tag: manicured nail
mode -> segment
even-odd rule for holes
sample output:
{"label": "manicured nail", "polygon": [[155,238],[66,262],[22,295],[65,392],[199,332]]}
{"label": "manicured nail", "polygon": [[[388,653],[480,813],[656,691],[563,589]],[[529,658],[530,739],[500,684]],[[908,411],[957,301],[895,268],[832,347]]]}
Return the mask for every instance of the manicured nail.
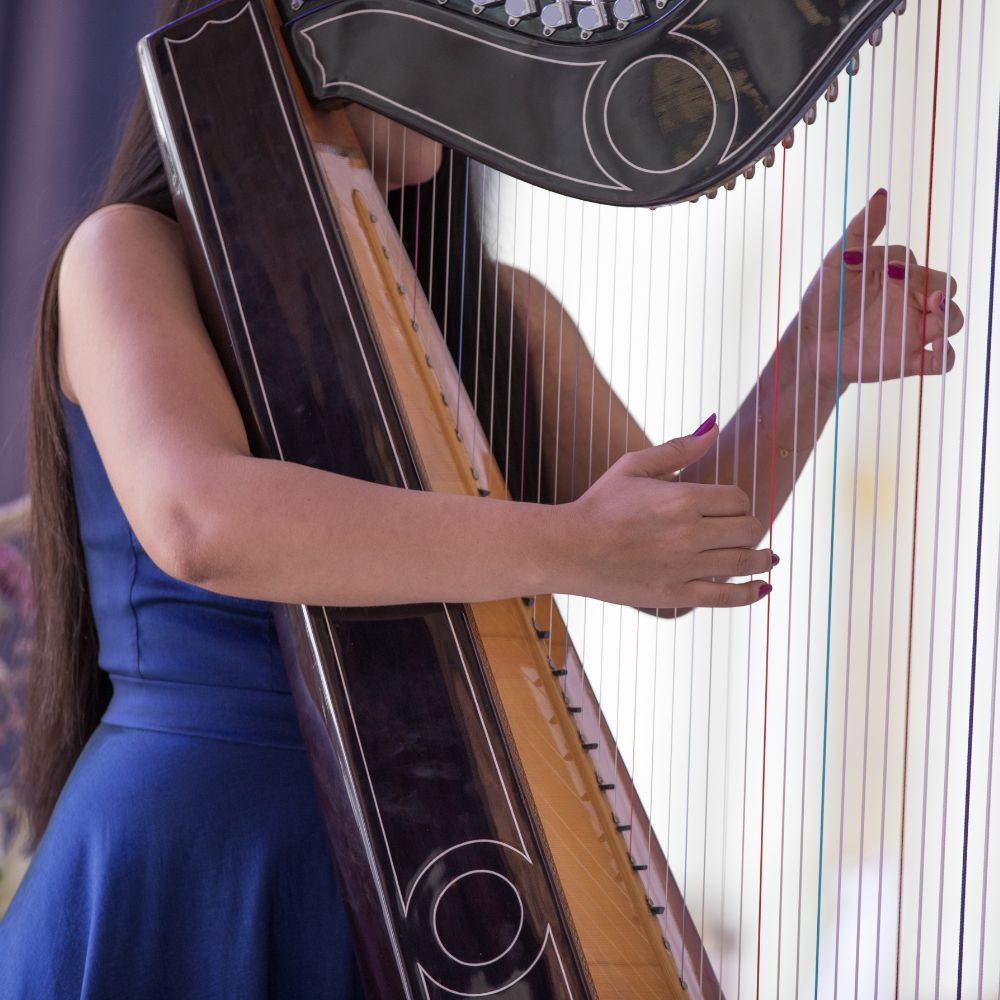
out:
{"label": "manicured nail", "polygon": [[882,197],[887,197],[888,193],[885,188],[879,188],[875,193],[875,197],[881,196]]}
{"label": "manicured nail", "polygon": [[717,414],[713,413],[698,428],[693,434],[694,437],[702,436],[710,431],[715,426],[717,418]]}
{"label": "manicured nail", "polygon": [[772,552],[771,557],[771,561],[772,567],[777,565],[780,561],[780,557],[775,553]]}
{"label": "manicured nail", "polygon": [[904,265],[898,262],[893,262],[888,265],[887,271],[888,277],[897,280],[904,280],[906,275],[906,269]]}
{"label": "manicured nail", "polygon": [[862,265],[864,258],[862,251],[852,250],[848,250],[843,253],[843,260],[846,265],[851,266]]}
{"label": "manicured nail", "polygon": [[772,592],[773,588],[770,584],[765,583],[760,586],[758,597],[760,599],[765,597]]}

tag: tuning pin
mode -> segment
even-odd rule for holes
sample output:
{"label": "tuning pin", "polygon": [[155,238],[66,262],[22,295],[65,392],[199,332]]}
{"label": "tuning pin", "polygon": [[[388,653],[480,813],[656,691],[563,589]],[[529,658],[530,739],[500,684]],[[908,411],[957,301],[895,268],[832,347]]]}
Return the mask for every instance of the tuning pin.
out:
{"label": "tuning pin", "polygon": [[747,180],[751,180],[755,176],[756,168],[756,164],[751,164],[744,170],[743,175]]}
{"label": "tuning pin", "polygon": [[573,22],[571,6],[569,0],[558,0],[558,2],[546,3],[541,9],[540,16],[544,34],[551,34],[558,29],[571,26]]}
{"label": "tuning pin", "polygon": [[835,79],[830,84],[825,93],[825,99],[831,103],[837,100],[839,89],[838,81]]}
{"label": "tuning pin", "polygon": [[814,103],[807,111],[803,119],[803,120],[807,126],[815,124],[818,116],[818,111],[817,107]]}
{"label": "tuning pin", "polygon": [[735,189],[737,181],[737,177],[733,176],[728,179],[725,183],[725,187],[727,191],[731,191]]}
{"label": "tuning pin", "polygon": [[506,0],[505,5],[505,11],[508,16],[508,25],[515,26],[521,19],[538,14],[538,9],[536,0]]}
{"label": "tuning pin", "polygon": [[615,0],[613,7],[613,13],[616,20],[616,25],[619,30],[624,30],[630,22],[644,18],[646,14],[642,0]]}
{"label": "tuning pin", "polygon": [[860,53],[855,53],[846,67],[846,72],[851,76],[856,76],[860,70]]}
{"label": "tuning pin", "polygon": [[907,0],[901,0],[901,1],[894,11],[897,16],[901,16],[905,13],[907,6]]}
{"label": "tuning pin", "polygon": [[712,200],[716,199],[719,191],[718,186],[706,192],[707,199]]}
{"label": "tuning pin", "polygon": [[594,32],[609,27],[608,15],[604,3],[599,0],[594,0],[580,10],[577,15],[577,23],[581,31],[581,36],[590,37]]}
{"label": "tuning pin", "polygon": [[782,145],[784,149],[791,149],[794,143],[794,131],[789,133],[782,141]]}
{"label": "tuning pin", "polygon": [[881,43],[883,39],[883,30],[881,25],[875,29],[870,38],[870,44],[874,47],[878,47]]}
{"label": "tuning pin", "polygon": [[771,147],[761,161],[765,168],[769,168],[773,166],[776,159],[776,153],[774,147]]}

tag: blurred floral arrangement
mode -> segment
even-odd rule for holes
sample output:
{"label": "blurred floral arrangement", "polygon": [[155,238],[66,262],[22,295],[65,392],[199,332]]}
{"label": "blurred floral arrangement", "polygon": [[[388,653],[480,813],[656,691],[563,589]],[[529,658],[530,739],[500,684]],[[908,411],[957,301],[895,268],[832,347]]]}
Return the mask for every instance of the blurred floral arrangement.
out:
{"label": "blurred floral arrangement", "polygon": [[24,726],[27,678],[30,648],[31,586],[30,572],[21,541],[27,513],[27,501],[0,508],[0,857],[11,850],[18,829],[18,820],[13,798],[13,780]]}

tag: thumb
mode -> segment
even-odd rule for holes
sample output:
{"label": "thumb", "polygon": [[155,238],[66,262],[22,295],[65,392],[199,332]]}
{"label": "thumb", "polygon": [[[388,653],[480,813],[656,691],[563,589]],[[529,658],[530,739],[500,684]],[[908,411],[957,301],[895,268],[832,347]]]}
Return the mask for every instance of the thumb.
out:
{"label": "thumb", "polygon": [[888,199],[885,189],[880,189],[871,198],[867,204],[847,225],[842,242],[838,241],[832,249],[827,262],[840,267],[840,256],[842,251],[844,262],[848,269],[861,269],[865,256],[865,249],[872,247],[885,228],[888,210]]}
{"label": "thumb", "polygon": [[716,443],[719,435],[719,429],[716,422],[716,415],[712,414],[693,434],[671,440],[659,445],[631,453],[627,470],[628,474],[648,478],[668,478],[704,457]]}

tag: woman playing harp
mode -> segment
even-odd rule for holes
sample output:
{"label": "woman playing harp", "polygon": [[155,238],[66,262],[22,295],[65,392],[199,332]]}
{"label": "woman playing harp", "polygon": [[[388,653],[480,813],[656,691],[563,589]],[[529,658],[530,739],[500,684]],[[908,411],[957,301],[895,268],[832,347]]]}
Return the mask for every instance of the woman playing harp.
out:
{"label": "woman playing harp", "polygon": [[[719,428],[711,417],[692,435],[577,468],[577,490],[544,497],[557,503],[506,502],[403,491],[251,456],[243,424],[201,319],[148,112],[138,102],[100,208],[78,226],[52,267],[40,325],[32,408],[33,533],[39,631],[23,774],[26,806],[38,853],[0,929],[0,991],[5,996],[347,996],[359,993],[348,932],[270,621],[270,603],[358,606],[477,601],[554,590],[644,607],[677,608],[749,605],[768,593],[761,581],[723,581],[769,571],[775,556],[756,548],[765,530],[747,493],[751,433],[787,444],[795,416],[790,389],[766,369],[760,383],[763,414],[777,406],[778,424]],[[848,230],[846,256],[837,245],[823,266],[838,276],[845,263],[845,357],[874,317],[858,315],[862,287],[877,291],[889,254],[886,358],[905,356],[908,374],[936,364],[921,356],[923,328],[937,344],[962,325],[956,306],[944,331],[942,303],[951,293],[941,272],[927,271],[928,297],[915,260],[907,296],[897,266],[908,263],[898,248],[875,249],[886,199],[879,193]],[[394,186],[427,182],[438,167],[441,151],[429,142],[383,145],[367,111],[351,110],[358,132],[375,135],[371,169]],[[559,309],[536,284],[507,271],[503,279],[526,322],[532,387],[566,381],[567,370],[541,370],[532,349],[536,309]],[[814,372],[824,418],[853,374],[835,371],[837,330],[830,307]],[[595,371],[598,418],[623,426],[633,419]],[[169,4],[161,20],[170,21],[199,5],[188,0]],[[783,466],[775,484],[779,505],[794,484]],[[816,284],[804,300],[807,316],[816,314]],[[728,462],[742,456],[735,485]],[[550,448],[546,469],[565,460]],[[712,449],[721,447],[719,486]],[[862,377],[878,370],[872,356]]]}

